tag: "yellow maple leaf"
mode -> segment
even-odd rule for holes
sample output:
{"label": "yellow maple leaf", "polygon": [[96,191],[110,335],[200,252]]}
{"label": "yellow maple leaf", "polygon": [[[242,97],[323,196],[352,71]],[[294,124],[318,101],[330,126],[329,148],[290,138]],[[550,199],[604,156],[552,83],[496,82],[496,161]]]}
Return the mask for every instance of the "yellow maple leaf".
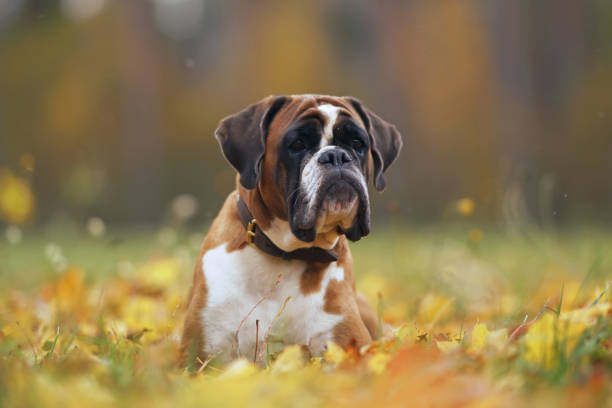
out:
{"label": "yellow maple leaf", "polygon": [[346,351],[336,344],[328,340],[327,345],[327,349],[324,353],[324,357],[326,362],[336,365],[341,364],[347,357]]}
{"label": "yellow maple leaf", "polygon": [[469,351],[476,352],[480,351],[486,346],[487,342],[487,338],[489,331],[486,325],[487,324],[479,323],[474,326],[472,332],[471,339],[471,343]]}
{"label": "yellow maple leaf", "polygon": [[271,368],[270,372],[273,374],[277,374],[294,372],[304,368],[305,364],[304,352],[300,345],[293,345],[285,348],[278,356]]}
{"label": "yellow maple leaf", "polygon": [[258,372],[257,367],[246,359],[241,357],[240,359],[234,360],[227,368],[218,378],[225,380],[231,380],[247,378],[252,376]]}
{"label": "yellow maple leaf", "polygon": [[368,369],[373,372],[377,374],[382,374],[385,370],[389,361],[391,360],[391,356],[387,353],[377,352],[368,360]]}
{"label": "yellow maple leaf", "polygon": [[559,361],[559,354],[569,354],[576,345],[581,335],[588,326],[585,322],[572,316],[562,315],[558,317],[552,314],[546,314],[531,326],[523,339],[525,347],[524,358],[528,361],[540,365],[546,369],[550,370],[555,368]]}
{"label": "yellow maple leaf", "polygon": [[[170,334],[176,322],[172,319],[172,311],[162,302],[152,298],[144,296],[132,296],[122,305],[121,312],[121,321],[119,327],[127,330],[133,338],[139,340],[141,343],[146,344],[163,336]],[[127,326],[122,327],[122,323]],[[118,334],[122,333],[121,329]]]}
{"label": "yellow maple leaf", "polygon": [[320,369],[322,365],[322,357],[312,357],[310,360],[310,367],[311,367],[315,369]]}

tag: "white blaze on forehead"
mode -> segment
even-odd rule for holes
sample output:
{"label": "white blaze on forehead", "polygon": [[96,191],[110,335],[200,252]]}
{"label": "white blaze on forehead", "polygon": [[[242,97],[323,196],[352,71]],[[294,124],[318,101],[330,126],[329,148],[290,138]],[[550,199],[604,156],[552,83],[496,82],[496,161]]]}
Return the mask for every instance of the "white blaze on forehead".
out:
{"label": "white blaze on forehead", "polygon": [[322,113],[325,118],[325,124],[322,135],[321,140],[321,147],[323,147],[330,144],[333,138],[333,126],[336,121],[341,108],[337,106],[330,104],[323,104],[318,107],[318,110]]}

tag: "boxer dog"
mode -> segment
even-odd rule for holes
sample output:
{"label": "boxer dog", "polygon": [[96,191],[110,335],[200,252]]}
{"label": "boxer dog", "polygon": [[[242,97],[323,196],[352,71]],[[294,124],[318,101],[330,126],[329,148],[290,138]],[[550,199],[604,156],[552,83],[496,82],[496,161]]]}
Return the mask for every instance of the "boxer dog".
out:
{"label": "boxer dog", "polygon": [[284,344],[302,344],[314,355],[321,355],[329,340],[345,348],[351,345],[359,349],[377,337],[377,318],[365,299],[356,293],[352,259],[347,240],[356,241],[370,232],[370,208],[367,182],[372,175],[374,187],[381,192],[385,186],[384,172],[397,157],[402,146],[400,135],[394,126],[384,121],[354,98],[317,95],[269,96],[222,121],[214,133],[225,157],[238,174],[236,188],[228,197],[206,236],[196,266],[183,329],[181,352],[184,364],[191,365],[198,359],[216,356],[225,360],[241,356],[261,360],[269,338],[279,339]]}

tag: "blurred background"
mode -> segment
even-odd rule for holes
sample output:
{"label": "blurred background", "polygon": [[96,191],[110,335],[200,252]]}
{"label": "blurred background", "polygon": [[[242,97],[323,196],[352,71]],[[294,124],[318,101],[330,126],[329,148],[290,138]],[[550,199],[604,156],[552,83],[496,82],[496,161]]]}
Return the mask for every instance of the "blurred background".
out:
{"label": "blurred background", "polygon": [[418,224],[468,218],[474,221],[519,229],[526,225],[603,224],[612,221],[612,2],[557,0],[553,5],[530,1],[291,1],[131,0],[0,0],[0,216],[9,240],[18,238],[22,228],[55,224],[86,225],[92,235],[103,233],[107,225],[153,225],[172,220],[200,225],[211,221],[234,184],[234,174],[223,158],[212,133],[220,119],[270,94],[317,93],[355,96],[401,130],[405,150],[389,171],[387,192],[374,195],[375,226],[394,221]]}
{"label": "blurred background", "polygon": [[[521,322],[534,321],[547,309],[560,316],[610,296],[612,261],[612,0],[439,0],[282,0],[0,0],[0,405],[11,392],[37,408],[56,396],[102,395],[95,390],[111,390],[125,406],[142,405],[143,393],[160,402],[185,386],[184,377],[165,377],[173,353],[159,345],[175,347],[196,260],[208,225],[235,184],[235,174],[222,155],[213,133],[220,119],[272,94],[316,93],[354,96],[401,130],[405,148],[388,172],[385,194],[372,193],[373,209],[372,236],[352,245],[358,289],[375,306],[381,321],[414,330],[420,341],[463,341],[478,321],[492,330],[513,331]],[[533,371],[522,371],[524,352],[506,348],[513,356],[501,354],[484,371],[506,376],[495,390],[534,386]],[[612,367],[609,341],[588,351],[593,375],[575,375],[590,395],[603,382],[600,367]],[[558,355],[563,370],[583,369],[584,348],[568,356]],[[80,393],[62,378],[96,379]],[[545,360],[559,352],[556,335],[542,351]],[[25,361],[28,371],[3,370],[2,362]],[[465,360],[467,372],[478,371],[476,360]],[[557,387],[562,370],[546,376]],[[597,332],[609,339],[610,321]],[[61,378],[55,388],[49,388],[53,377]]]}

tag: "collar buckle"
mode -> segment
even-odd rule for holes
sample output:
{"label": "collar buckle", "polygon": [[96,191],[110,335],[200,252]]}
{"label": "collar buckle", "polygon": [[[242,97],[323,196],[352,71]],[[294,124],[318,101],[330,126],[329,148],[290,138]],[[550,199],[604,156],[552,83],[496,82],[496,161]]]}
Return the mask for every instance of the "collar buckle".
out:
{"label": "collar buckle", "polygon": [[247,226],[246,237],[246,243],[252,246],[255,246],[254,242],[255,232],[255,227],[257,226],[257,222],[255,218],[254,218],[249,221],[249,222]]}
{"label": "collar buckle", "polygon": [[245,242],[249,245],[269,255],[277,257],[286,260],[300,260],[310,262],[330,263],[335,261],[339,258],[333,251],[323,249],[318,247],[306,248],[300,248],[290,252],[287,252],[281,249],[268,238],[262,230],[256,231],[257,221],[238,193],[237,195],[237,210],[239,219],[246,230],[246,237]]}

